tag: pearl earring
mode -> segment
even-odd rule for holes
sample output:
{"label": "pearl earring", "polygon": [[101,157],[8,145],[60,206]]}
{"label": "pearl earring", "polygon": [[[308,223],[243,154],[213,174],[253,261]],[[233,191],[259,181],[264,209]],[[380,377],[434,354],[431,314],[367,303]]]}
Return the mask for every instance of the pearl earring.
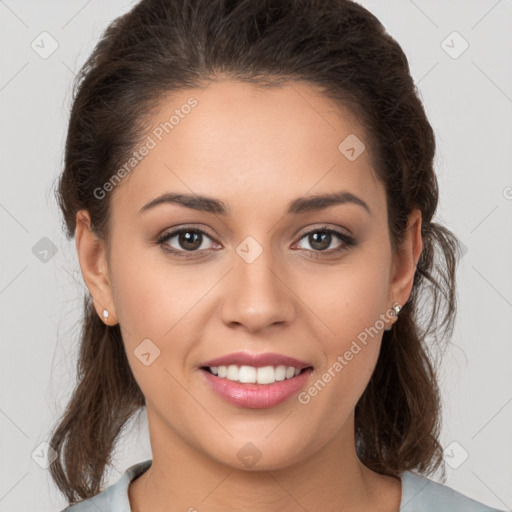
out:
{"label": "pearl earring", "polygon": [[109,316],[109,313],[107,309],[104,309],[103,312],[103,316],[105,320],[107,320]]}
{"label": "pearl earring", "polygon": [[[392,306],[393,309],[395,314],[393,315],[397,317],[402,308],[399,303],[397,303],[395,302]],[[385,331],[389,331],[392,329],[392,325],[385,328]]]}

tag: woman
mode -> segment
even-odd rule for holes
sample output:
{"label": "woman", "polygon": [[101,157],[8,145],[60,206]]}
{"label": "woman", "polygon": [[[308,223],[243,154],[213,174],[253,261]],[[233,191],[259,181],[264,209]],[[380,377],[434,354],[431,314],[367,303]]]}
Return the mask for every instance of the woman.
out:
{"label": "woman", "polygon": [[[51,467],[52,476],[74,511],[248,510],[252,511],[339,510],[351,511],[441,510],[490,511],[487,507],[426,477],[444,464],[440,439],[440,398],[435,369],[428,356],[430,340],[451,335],[455,312],[455,272],[459,247],[456,236],[433,219],[439,197],[433,165],[435,139],[412,80],[405,54],[373,15],[357,4],[346,0],[143,0],[109,27],[80,73],[69,125],[64,169],[57,192],[69,237],[75,236],[82,274],[90,294],[86,297],[77,386],[49,444],[60,454]],[[101,491],[101,480],[123,426],[142,407],[146,407],[153,458],[130,467],[116,484]]]}

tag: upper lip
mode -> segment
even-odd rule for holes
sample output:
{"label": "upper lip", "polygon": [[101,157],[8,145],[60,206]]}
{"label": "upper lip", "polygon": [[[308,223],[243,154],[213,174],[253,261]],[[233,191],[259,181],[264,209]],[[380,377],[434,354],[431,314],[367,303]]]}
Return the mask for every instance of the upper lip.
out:
{"label": "upper lip", "polygon": [[306,368],[313,365],[289,356],[273,353],[252,354],[247,352],[237,352],[206,361],[199,366],[204,366],[213,367],[234,365],[243,366],[252,366],[257,368],[267,366],[278,366],[283,365],[289,367],[294,367],[300,369]]}

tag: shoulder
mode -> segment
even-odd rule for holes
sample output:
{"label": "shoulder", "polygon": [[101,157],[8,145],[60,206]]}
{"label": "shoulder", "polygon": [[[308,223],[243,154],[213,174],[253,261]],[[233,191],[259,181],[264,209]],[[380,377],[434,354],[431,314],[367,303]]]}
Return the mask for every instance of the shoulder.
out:
{"label": "shoulder", "polygon": [[428,512],[432,511],[439,512],[505,512],[498,509],[492,508],[481,503],[443,484],[439,483],[410,471],[405,471],[402,475],[402,499],[400,507],[400,512]]}
{"label": "shoulder", "polygon": [[119,480],[96,495],[83,501],[67,507],[59,512],[96,512],[100,511],[111,512],[130,512],[130,507],[128,493],[129,483],[135,479],[143,473],[151,466],[152,461],[151,459],[139,463],[132,466],[127,469]]}

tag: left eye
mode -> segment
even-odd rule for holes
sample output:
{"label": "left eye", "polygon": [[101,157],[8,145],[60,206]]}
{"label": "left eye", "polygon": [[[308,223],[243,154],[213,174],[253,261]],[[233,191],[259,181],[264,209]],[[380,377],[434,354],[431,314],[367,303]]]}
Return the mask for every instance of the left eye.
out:
{"label": "left eye", "polygon": [[[304,234],[300,240],[305,239],[313,246],[313,251],[318,253],[324,252],[330,254],[339,252],[355,244],[352,237],[333,229],[327,228],[318,228]],[[333,237],[338,239],[342,243],[338,247],[330,250],[326,250],[331,244]]]}

